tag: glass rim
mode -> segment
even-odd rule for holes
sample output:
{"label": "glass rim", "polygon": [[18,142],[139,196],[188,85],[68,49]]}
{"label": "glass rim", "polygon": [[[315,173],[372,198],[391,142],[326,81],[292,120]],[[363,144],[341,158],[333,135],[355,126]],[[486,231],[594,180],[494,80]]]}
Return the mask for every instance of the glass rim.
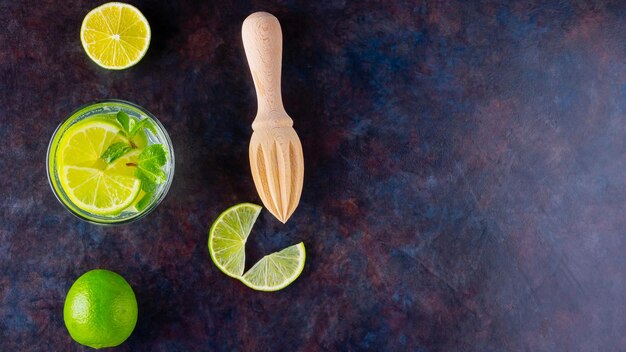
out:
{"label": "glass rim", "polygon": [[[169,190],[173,181],[175,165],[175,157],[172,142],[165,128],[161,123],[154,115],[144,108],[134,103],[120,99],[103,99],[84,104],[67,114],[55,129],[49,141],[46,156],[46,173],[50,187],[57,200],[74,216],[84,221],[98,225],[109,226],[119,226],[140,220],[150,213],[163,201]],[[168,162],[169,170],[166,181],[156,197],[150,203],[146,208],[130,217],[117,220],[113,219],[109,220],[88,217],[69,206],[61,199],[61,196],[55,187],[52,177],[56,176],[57,172],[50,167],[52,147],[59,132],[71,126],[72,124],[67,125],[76,115],[82,111],[87,111],[94,105],[109,104],[123,107],[125,106],[137,110],[148,118],[155,122],[159,130],[165,139],[169,155]],[[70,201],[76,208],[81,209]]]}

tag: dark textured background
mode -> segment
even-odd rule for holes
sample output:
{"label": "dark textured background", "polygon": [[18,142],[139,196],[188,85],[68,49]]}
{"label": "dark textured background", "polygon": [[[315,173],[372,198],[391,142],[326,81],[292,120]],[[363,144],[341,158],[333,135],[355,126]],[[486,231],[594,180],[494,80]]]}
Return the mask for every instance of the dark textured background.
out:
{"label": "dark textured background", "polygon": [[[497,2],[493,1],[133,1],[152,23],[153,43],[140,65],[122,72],[105,71],[88,60],[78,39],[82,17],[99,1],[0,1],[0,351],[79,351],[64,327],[62,310],[65,294],[78,275],[97,267],[121,273],[135,289],[141,314],[135,331],[119,351],[626,351],[626,4],[622,1]],[[284,27],[284,102],[300,135],[305,153],[305,184],[300,206],[286,226],[264,213],[251,234],[250,260],[303,240],[309,253],[303,274],[293,285],[278,293],[257,293],[221,273],[211,262],[206,246],[208,226],[224,208],[242,201],[259,202],[249,171],[247,151],[256,102],[240,38],[240,25],[247,14],[257,10],[273,11]],[[44,163],[47,144],[56,126],[77,106],[102,98],[122,98],[146,107],[165,124],[176,150],[176,175],[167,199],[148,218],[127,226],[106,229],[77,220],[56,201],[48,185]]]}

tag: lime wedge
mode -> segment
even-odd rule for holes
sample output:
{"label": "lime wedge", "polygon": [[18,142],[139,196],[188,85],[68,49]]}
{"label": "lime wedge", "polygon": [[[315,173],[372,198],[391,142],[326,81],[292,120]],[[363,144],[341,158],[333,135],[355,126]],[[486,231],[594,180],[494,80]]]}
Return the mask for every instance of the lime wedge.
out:
{"label": "lime wedge", "polygon": [[265,291],[276,291],[284,288],[293,282],[301,273],[304,267],[306,256],[304,244],[301,243],[288,247],[278,252],[273,253],[264,257],[260,260],[247,272],[243,276],[241,280],[245,285],[256,290]]}
{"label": "lime wedge", "polygon": [[234,206],[228,209],[221,214],[213,224],[209,232],[208,246],[211,257],[216,266],[227,275],[236,278],[240,278],[244,271],[245,261],[245,243],[257,218],[261,211],[262,207],[258,205],[247,203],[243,203]]}
{"label": "lime wedge", "polygon": [[87,14],[82,23],[80,35],[83,48],[91,59],[100,66],[107,69],[121,70],[133,66],[141,60],[147,51],[150,43],[151,33],[149,23],[141,12],[132,5],[116,2],[109,2],[94,9]]}
{"label": "lime wedge", "polygon": [[105,119],[94,118],[80,122],[69,128],[63,136],[59,143],[57,155],[57,165],[60,183],[63,189],[72,202],[80,209],[99,215],[109,215],[119,213],[133,203],[141,188],[141,181],[134,176],[135,168],[126,164],[137,162],[139,151],[133,151],[121,157],[108,166],[99,156],[112,144],[118,142],[124,142],[125,138],[121,136],[119,126],[112,122]]}
{"label": "lime wedge", "polygon": [[216,266],[227,275],[238,279],[252,289],[263,291],[277,291],[287,286],[295,280],[302,272],[306,257],[304,244],[300,243],[263,257],[249,271],[244,274],[245,264],[245,245],[254,224],[262,208],[258,205],[247,203],[243,203],[234,206],[223,212],[212,225],[209,234],[208,246],[211,257]]}

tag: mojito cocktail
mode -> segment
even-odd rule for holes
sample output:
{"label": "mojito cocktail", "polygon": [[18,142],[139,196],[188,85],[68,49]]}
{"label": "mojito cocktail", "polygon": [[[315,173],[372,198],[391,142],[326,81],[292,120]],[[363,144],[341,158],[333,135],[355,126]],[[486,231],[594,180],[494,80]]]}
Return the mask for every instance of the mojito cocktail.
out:
{"label": "mojito cocktail", "polygon": [[101,224],[118,224],[135,220],[145,215],[155,208],[165,196],[172,181],[174,170],[174,155],[171,142],[165,130],[156,118],[144,109],[131,103],[117,100],[108,100],[84,106],[73,113],[57,128],[49,144],[47,162],[48,175],[51,186],[56,196],[67,209],[82,219]]}

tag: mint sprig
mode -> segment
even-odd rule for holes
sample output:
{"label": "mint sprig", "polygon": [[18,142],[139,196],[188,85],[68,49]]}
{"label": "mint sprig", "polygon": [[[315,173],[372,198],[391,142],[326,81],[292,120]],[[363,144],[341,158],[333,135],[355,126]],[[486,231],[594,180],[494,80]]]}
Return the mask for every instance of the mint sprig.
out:
{"label": "mint sprig", "polygon": [[129,133],[133,128],[135,124],[135,120],[128,115],[127,113],[122,110],[120,110],[117,114],[116,118],[122,127],[126,135],[130,138]]}
{"label": "mint sprig", "polygon": [[138,212],[139,211],[140,212],[144,210],[150,203],[154,195],[154,192],[147,192],[142,198],[135,206]]}
{"label": "mint sprig", "polygon": [[[161,183],[165,183],[167,175],[162,169],[167,162],[167,150],[160,144],[154,144],[145,148],[139,155],[136,163],[128,163],[127,166],[133,166],[137,168],[135,174],[142,184],[142,190],[148,194],[153,194]],[[108,163],[110,163],[137,147],[133,140],[136,135],[146,129],[157,135],[157,126],[151,119],[147,118],[137,121],[121,109],[116,115],[116,119],[122,129],[120,133],[128,138],[128,143],[120,142],[112,144],[100,157]]]}
{"label": "mint sprig", "polygon": [[150,130],[156,137],[157,133],[157,128],[155,123],[149,118],[145,118],[137,122],[134,118],[130,117],[125,111],[121,110],[116,114],[116,119],[122,128],[122,134],[127,137],[132,148],[137,148],[137,146],[133,139],[136,135],[146,129]]}
{"label": "mint sprig", "polygon": [[100,157],[103,160],[108,164],[112,163],[114,161],[127,153],[132,149],[127,143],[121,142],[116,142],[118,143],[111,144]]}
{"label": "mint sprig", "polygon": [[133,137],[143,129],[147,129],[152,132],[155,136],[157,135],[157,131],[155,123],[150,119],[148,118],[144,118],[144,119],[135,124],[131,129],[128,135],[132,138]]}
{"label": "mint sprig", "polygon": [[155,191],[158,185],[164,183],[166,180],[166,175],[162,168],[167,163],[167,150],[160,144],[155,144],[148,147],[139,155],[137,163],[136,177],[142,181],[142,189],[147,193],[151,193]]}

